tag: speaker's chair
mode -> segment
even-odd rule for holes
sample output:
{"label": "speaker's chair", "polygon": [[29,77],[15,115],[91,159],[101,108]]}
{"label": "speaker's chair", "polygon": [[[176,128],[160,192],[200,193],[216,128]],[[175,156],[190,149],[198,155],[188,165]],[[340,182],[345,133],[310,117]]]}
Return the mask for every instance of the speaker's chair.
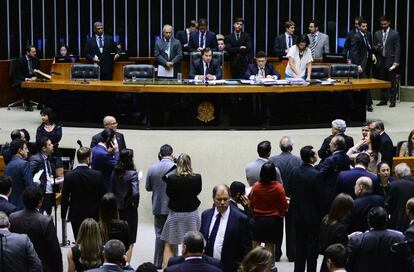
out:
{"label": "speaker's chair", "polygon": [[71,80],[84,80],[82,79],[89,80],[99,80],[100,78],[100,69],[99,65],[95,64],[75,64],[71,66],[71,70],[70,77],[71,75]]}
{"label": "speaker's chair", "polygon": [[330,70],[329,66],[325,65],[312,65],[311,74],[311,78],[314,79],[320,79],[329,78],[330,74]]}
{"label": "speaker's chair", "polygon": [[331,67],[331,77],[350,77],[357,78],[359,75],[358,70],[358,66],[354,64],[332,64]]}
{"label": "speaker's chair", "polygon": [[124,80],[130,80],[134,77],[138,79],[146,79],[153,78],[154,72],[154,66],[147,64],[132,64],[128,65],[124,65],[123,70]]}

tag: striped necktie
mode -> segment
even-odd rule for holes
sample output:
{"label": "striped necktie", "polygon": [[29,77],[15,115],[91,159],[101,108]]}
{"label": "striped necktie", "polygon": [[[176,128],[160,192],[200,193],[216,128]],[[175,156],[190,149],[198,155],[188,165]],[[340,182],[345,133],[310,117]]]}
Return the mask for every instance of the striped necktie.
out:
{"label": "striped necktie", "polygon": [[313,59],[315,57],[315,53],[316,41],[316,36],[313,32],[311,35],[311,41],[310,48],[312,55]]}

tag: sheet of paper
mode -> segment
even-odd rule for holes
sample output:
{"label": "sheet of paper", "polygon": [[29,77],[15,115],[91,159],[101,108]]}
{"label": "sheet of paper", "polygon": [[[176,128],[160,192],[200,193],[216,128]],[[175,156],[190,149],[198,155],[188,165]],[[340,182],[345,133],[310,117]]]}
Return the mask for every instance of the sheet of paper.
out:
{"label": "sheet of paper", "polygon": [[33,178],[33,182],[40,184],[41,182],[40,183],[40,178],[42,174],[44,171],[44,169],[39,170],[37,173],[34,174]]}
{"label": "sheet of paper", "polygon": [[158,77],[168,77],[172,78],[174,75],[174,70],[172,66],[169,70],[165,69],[165,67],[161,65],[158,65]]}
{"label": "sheet of paper", "polygon": [[241,80],[239,81],[243,84],[254,84],[254,80]]}
{"label": "sheet of paper", "polygon": [[143,172],[141,169],[138,173],[138,179],[141,180],[143,176]]}

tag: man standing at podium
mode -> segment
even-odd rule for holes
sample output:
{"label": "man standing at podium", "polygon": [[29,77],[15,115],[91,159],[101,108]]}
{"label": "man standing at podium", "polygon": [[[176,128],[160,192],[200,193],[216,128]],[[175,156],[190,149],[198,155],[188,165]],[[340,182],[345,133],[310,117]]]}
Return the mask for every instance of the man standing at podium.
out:
{"label": "man standing at podium", "polygon": [[100,80],[112,80],[113,74],[113,63],[119,58],[118,49],[112,37],[104,34],[104,30],[102,22],[94,22],[94,30],[95,34],[91,37],[87,38],[85,46],[85,54],[86,58],[89,63],[97,63],[100,67]]}

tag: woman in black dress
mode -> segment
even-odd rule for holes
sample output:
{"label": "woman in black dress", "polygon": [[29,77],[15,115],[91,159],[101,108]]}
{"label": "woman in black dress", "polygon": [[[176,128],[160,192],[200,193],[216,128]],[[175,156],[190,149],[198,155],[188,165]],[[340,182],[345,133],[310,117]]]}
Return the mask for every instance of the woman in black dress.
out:
{"label": "woman in black dress", "polygon": [[115,196],[119,212],[119,216],[121,220],[125,220],[129,224],[130,242],[130,247],[128,251],[128,262],[130,261],[134,244],[136,240],[138,221],[138,208],[140,195],[139,190],[139,182],[138,175],[133,160],[133,150],[129,149],[123,149],[120,153],[120,158],[114,169],[112,176],[112,191]]}
{"label": "woman in black dress", "polygon": [[[334,200],[331,206],[330,211],[323,219],[321,224],[319,238],[319,250],[320,254],[324,255],[326,248],[333,244],[339,243],[344,245],[346,247],[348,240],[348,235],[346,226],[342,222],[343,218],[350,212],[353,207],[353,201],[352,197],[346,194],[340,193]],[[324,258],[321,267],[320,272],[328,272],[328,270],[325,257]]]}

